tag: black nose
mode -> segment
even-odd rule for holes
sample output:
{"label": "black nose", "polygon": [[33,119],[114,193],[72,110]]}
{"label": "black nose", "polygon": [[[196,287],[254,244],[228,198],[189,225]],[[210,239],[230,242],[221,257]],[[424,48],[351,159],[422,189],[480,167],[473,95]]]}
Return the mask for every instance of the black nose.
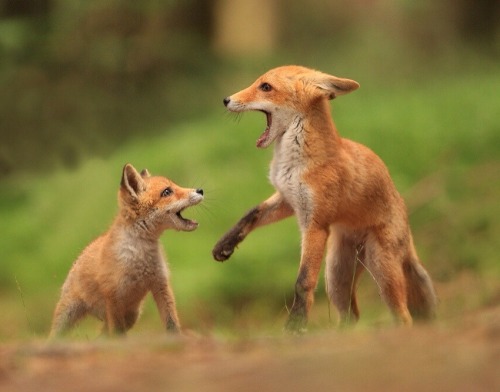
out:
{"label": "black nose", "polygon": [[223,103],[226,107],[229,103],[230,101],[230,99],[231,98],[227,97],[223,99]]}
{"label": "black nose", "polygon": [[203,189],[199,188],[197,190],[196,188],[196,193],[200,194],[201,195],[205,194],[204,193]]}

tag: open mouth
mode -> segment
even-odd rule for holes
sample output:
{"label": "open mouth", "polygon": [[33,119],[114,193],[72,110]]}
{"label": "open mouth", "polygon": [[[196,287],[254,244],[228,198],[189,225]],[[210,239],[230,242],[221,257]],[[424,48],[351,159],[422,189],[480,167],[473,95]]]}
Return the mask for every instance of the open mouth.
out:
{"label": "open mouth", "polygon": [[198,223],[196,221],[189,219],[187,219],[182,216],[182,212],[183,212],[185,208],[183,208],[174,215],[177,217],[180,224],[180,229],[187,231],[190,231],[195,229],[198,227]]}
{"label": "open mouth", "polygon": [[260,111],[266,115],[266,119],[267,125],[265,130],[258,139],[256,143],[256,146],[260,148],[267,146],[268,142],[267,144],[270,134],[270,129],[272,122],[272,118],[271,113],[268,112],[263,110],[258,110]]}

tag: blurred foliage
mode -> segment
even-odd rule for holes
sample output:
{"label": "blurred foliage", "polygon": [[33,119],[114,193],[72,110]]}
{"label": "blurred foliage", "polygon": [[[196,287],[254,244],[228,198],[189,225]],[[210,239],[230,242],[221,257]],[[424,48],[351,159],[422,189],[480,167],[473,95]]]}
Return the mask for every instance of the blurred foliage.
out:
{"label": "blurred foliage", "polygon": [[[268,53],[231,56],[212,49],[215,1],[35,0],[28,1],[4,0],[0,4],[0,220],[3,226],[0,242],[0,299],[6,322],[0,326],[0,340],[46,333],[59,289],[73,260],[87,243],[107,228],[116,210],[116,193],[122,166],[126,161],[172,178],[181,185],[205,188],[206,201],[189,213],[201,223],[196,233],[167,233],[162,237],[169,259],[183,325],[199,329],[272,323],[279,328],[290,304],[300,251],[299,233],[293,218],[251,234],[228,263],[220,264],[211,260],[212,245],[244,212],[273,192],[265,177],[272,152],[255,149],[253,144],[265,122],[256,112],[234,118],[226,114],[220,99],[247,85],[270,66],[294,62],[359,81],[361,90],[333,102],[334,117],[342,135],[368,145],[383,158],[408,204],[416,244],[423,262],[440,285],[470,272],[474,277],[471,290],[453,292],[453,303],[465,307],[488,302],[498,294],[499,270],[496,239],[500,236],[498,221],[500,126],[497,92],[500,88],[498,7],[493,1],[324,1],[292,2],[276,0],[278,32],[275,50]],[[360,300],[363,320],[379,320],[383,306],[367,273]],[[144,318],[161,328],[151,303],[147,302]],[[315,310],[325,319],[326,307],[316,306]],[[322,281],[317,291],[325,291]]]}
{"label": "blurred foliage", "polygon": [[[0,178],[20,170],[30,170],[62,164],[73,167],[90,154],[104,157],[134,134],[153,134],[165,123],[193,117],[200,117],[213,110],[225,93],[220,81],[232,71],[241,72],[241,65],[232,68],[234,61],[214,52],[212,42],[216,28],[215,5],[223,0],[156,1],[98,0],[1,0],[0,5],[0,127]],[[419,62],[431,62],[467,44],[484,56],[498,56],[498,3],[492,0],[466,1],[443,0],[439,1],[331,1],[315,0],[291,2],[280,0],[269,0],[277,5],[266,12],[276,11],[270,22],[278,26],[277,48],[267,58],[279,58],[317,66],[327,51],[337,54],[332,64],[344,63],[339,57],[352,56],[345,64],[370,65],[372,74],[386,69],[391,58],[410,54]],[[239,59],[251,63],[262,63],[265,58],[248,58]],[[354,75],[357,67],[346,66]],[[255,30],[259,30],[259,20],[255,20]],[[353,59],[355,53],[364,60]]]}
{"label": "blurred foliage", "polygon": [[196,100],[192,99],[186,105],[185,85],[193,85],[203,77],[205,87],[210,85],[209,73],[214,62],[206,59],[211,57],[208,50],[206,30],[210,27],[207,8],[211,2],[198,2],[194,8],[193,1],[177,2],[159,2],[151,0],[142,2],[126,1],[53,1],[34,15],[27,11],[0,19],[0,53],[3,60],[0,66],[0,109],[2,144],[0,148],[0,173],[4,174],[21,169],[33,169],[40,166],[51,167],[58,163],[75,166],[85,153],[103,155],[138,131],[146,132],[167,120],[180,119],[179,112],[188,115],[195,114],[207,101],[201,90]]}

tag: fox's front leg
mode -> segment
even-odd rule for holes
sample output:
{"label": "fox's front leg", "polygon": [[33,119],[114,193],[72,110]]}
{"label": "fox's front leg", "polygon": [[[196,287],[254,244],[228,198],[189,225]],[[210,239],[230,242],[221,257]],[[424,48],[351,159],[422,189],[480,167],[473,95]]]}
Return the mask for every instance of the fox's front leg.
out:
{"label": "fox's front leg", "polygon": [[175,298],[172,289],[167,279],[165,282],[158,287],[152,291],[153,297],[155,301],[162,320],[167,331],[168,332],[177,333],[181,331],[181,328],[176,308]]}
{"label": "fox's front leg", "polygon": [[293,215],[294,212],[292,208],[283,198],[278,192],[251,210],[232,228],[217,242],[212,252],[216,261],[226,261],[232,254],[236,246],[245,239],[250,232],[256,228],[262,226],[278,221]]}
{"label": "fox's front leg", "polygon": [[314,291],[318,282],[318,278],[328,236],[328,230],[317,227],[309,228],[302,234],[302,252],[300,266],[295,288],[294,301],[287,321],[285,325],[285,330],[296,333],[305,331],[307,324],[309,311],[314,301]]}

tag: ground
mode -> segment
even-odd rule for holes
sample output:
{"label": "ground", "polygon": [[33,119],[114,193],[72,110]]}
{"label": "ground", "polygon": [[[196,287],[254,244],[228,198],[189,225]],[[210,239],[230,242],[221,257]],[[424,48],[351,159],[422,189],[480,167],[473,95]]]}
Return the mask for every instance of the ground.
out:
{"label": "ground", "polygon": [[164,335],[148,336],[135,335],[127,338],[87,341],[68,340],[51,343],[40,341],[3,344],[0,349],[0,391],[122,391],[265,391],[313,391],[330,390],[353,391],[365,390],[376,391],[500,391],[500,306],[488,306],[459,318],[411,328],[389,327],[340,331],[335,329],[312,332],[302,336],[259,336],[232,338],[213,336],[201,336],[191,333],[181,339]]}

